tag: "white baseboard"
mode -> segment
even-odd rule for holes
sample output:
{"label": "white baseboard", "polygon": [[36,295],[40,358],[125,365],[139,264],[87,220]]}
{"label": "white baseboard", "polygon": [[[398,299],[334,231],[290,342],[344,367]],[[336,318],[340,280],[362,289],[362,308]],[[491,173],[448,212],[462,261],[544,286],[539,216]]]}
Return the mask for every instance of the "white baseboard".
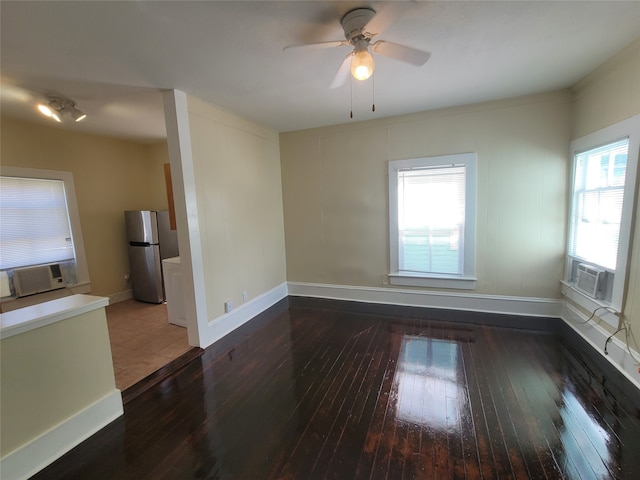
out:
{"label": "white baseboard", "polygon": [[[636,388],[640,389],[640,373],[636,364],[624,343],[616,337],[612,337],[607,346],[607,355],[604,354],[604,348],[606,340],[610,335],[610,333],[593,321],[584,324],[588,317],[578,310],[569,304],[567,304],[561,317],[565,322],[568,325],[600,354],[606,359],[632,383]],[[634,350],[630,350],[636,358],[640,359],[640,354]]]}
{"label": "white baseboard", "polygon": [[301,296],[384,304],[470,311],[540,317],[560,317],[563,304],[562,300],[556,299],[486,295],[468,293],[448,292],[436,292],[432,291],[352,286],[288,282],[288,291],[290,296]]}
{"label": "white baseboard", "polygon": [[123,414],[123,404],[120,390],[116,389],[97,401],[28,443],[0,459],[0,470],[3,480],[16,480],[27,479],[50,464],[89,437]]}
{"label": "white baseboard", "polygon": [[123,291],[108,295],[110,305],[112,304],[121,302],[133,298],[132,290],[128,289]]}
{"label": "white baseboard", "polygon": [[220,339],[267,309],[282,299],[287,297],[287,284],[283,283],[259,296],[239,306],[228,313],[209,321],[208,328],[200,332],[200,347],[205,348]]}

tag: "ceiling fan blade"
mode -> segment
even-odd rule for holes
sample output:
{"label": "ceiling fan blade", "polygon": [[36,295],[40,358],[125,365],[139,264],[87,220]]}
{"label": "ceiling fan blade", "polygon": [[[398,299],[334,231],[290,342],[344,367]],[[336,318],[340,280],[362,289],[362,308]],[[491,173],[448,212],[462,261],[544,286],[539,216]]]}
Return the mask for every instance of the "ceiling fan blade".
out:
{"label": "ceiling fan blade", "polygon": [[345,58],[338,70],[334,79],[329,88],[336,88],[342,85],[347,79],[350,72],[351,57],[353,56],[353,52],[350,52]]}
{"label": "ceiling fan blade", "polygon": [[376,15],[362,28],[369,36],[374,36],[384,32],[388,29],[395,19],[395,17],[391,9],[391,5],[385,3],[385,4],[376,5]]}
{"label": "ceiling fan blade", "polygon": [[424,65],[430,58],[431,54],[428,52],[392,42],[382,40],[375,42],[372,46],[372,48],[375,53],[419,66]]}
{"label": "ceiling fan blade", "polygon": [[288,45],[282,48],[284,52],[289,49],[304,48],[308,48],[317,49],[326,48],[339,47],[349,45],[349,42],[345,40],[341,41],[330,41],[313,43],[301,44]]}

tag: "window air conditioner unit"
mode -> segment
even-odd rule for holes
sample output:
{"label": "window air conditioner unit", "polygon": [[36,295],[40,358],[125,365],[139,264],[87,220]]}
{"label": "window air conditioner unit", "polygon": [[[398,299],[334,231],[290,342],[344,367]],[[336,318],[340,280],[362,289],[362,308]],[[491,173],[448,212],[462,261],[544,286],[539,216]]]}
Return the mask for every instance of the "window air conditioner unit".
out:
{"label": "window air conditioner unit", "polygon": [[597,299],[598,293],[601,289],[602,285],[601,285],[604,281],[605,271],[583,263],[580,263],[577,268],[577,277],[575,287],[577,289],[589,296]]}
{"label": "window air conditioner unit", "polygon": [[49,265],[21,268],[13,270],[13,281],[17,297],[22,297],[38,293],[64,288],[65,284],[59,263]]}

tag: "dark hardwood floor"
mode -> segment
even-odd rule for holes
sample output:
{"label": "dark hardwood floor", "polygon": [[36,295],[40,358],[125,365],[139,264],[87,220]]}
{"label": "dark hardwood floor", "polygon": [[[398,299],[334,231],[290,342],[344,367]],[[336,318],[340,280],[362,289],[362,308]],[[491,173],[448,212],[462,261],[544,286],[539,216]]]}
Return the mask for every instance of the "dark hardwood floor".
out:
{"label": "dark hardwood floor", "polygon": [[[342,479],[565,478],[569,479],[640,478],[640,416],[637,390],[608,384],[607,377],[579,348],[563,339],[562,328],[549,329],[553,322],[541,321],[545,332],[482,325],[461,313],[354,306],[348,303],[290,298],[273,307],[125,405],[125,414],[33,478],[38,479]],[[456,317],[472,323],[448,321]]]}

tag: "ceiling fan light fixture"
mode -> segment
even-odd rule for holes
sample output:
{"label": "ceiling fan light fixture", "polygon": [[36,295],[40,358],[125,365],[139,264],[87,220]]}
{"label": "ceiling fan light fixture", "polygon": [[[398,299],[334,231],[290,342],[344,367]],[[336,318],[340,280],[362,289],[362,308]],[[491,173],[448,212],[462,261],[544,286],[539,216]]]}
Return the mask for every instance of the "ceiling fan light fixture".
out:
{"label": "ceiling fan light fixture", "polygon": [[374,61],[372,53],[397,60],[417,66],[423,66],[431,56],[429,52],[394,42],[381,40],[372,43],[372,39],[377,36],[376,27],[380,28],[380,23],[373,23],[376,12],[372,7],[358,7],[348,11],[342,16],[340,23],[344,32],[345,40],[325,41],[285,46],[283,50],[300,47],[317,48],[325,48],[350,46],[354,49],[345,56],[329,88],[339,88],[348,78],[350,72],[353,78],[363,81],[369,79],[374,74]]}
{"label": "ceiling fan light fixture", "polygon": [[354,78],[358,80],[366,80],[372,76],[374,69],[374,62],[373,57],[367,49],[363,49],[361,50],[357,50],[353,55],[351,62],[351,73]]}

